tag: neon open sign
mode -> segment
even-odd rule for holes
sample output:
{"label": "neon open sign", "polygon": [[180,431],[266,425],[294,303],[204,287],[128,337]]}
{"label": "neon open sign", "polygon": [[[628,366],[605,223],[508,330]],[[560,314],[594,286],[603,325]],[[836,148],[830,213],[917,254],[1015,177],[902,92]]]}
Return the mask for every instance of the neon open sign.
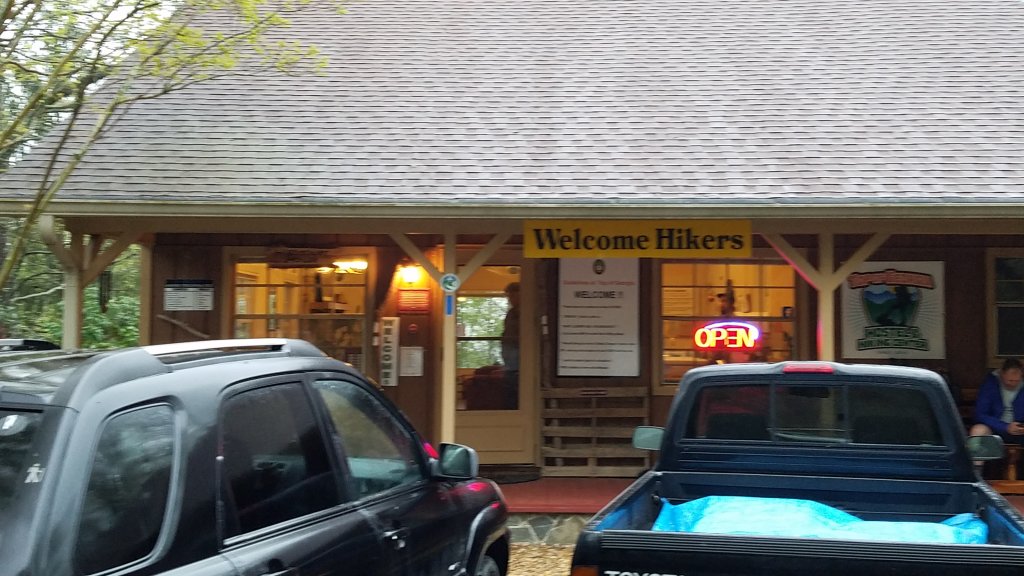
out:
{"label": "neon open sign", "polygon": [[706,325],[695,331],[694,342],[698,349],[707,350],[751,350],[757,348],[760,343],[760,331],[758,327],[752,324],[738,321],[724,321]]}

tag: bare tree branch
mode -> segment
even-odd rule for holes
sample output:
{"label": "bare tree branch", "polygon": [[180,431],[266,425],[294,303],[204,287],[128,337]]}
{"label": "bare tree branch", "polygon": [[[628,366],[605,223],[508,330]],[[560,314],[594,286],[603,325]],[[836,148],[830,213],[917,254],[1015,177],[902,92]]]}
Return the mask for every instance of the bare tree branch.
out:
{"label": "bare tree branch", "polygon": [[60,291],[64,290],[64,285],[60,284],[48,290],[41,292],[19,296],[10,299],[10,303],[37,298],[51,294]]}

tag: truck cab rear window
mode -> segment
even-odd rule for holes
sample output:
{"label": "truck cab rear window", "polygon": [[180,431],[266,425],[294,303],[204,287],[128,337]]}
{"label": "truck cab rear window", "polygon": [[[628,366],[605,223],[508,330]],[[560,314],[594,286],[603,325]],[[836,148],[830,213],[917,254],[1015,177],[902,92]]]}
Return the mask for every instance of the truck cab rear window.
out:
{"label": "truck cab rear window", "polygon": [[776,384],[705,385],[698,392],[698,397],[686,426],[686,438],[699,439],[812,443],[833,443],[900,445],[943,445],[928,397],[920,391],[891,385],[869,385],[850,387],[834,385]]}

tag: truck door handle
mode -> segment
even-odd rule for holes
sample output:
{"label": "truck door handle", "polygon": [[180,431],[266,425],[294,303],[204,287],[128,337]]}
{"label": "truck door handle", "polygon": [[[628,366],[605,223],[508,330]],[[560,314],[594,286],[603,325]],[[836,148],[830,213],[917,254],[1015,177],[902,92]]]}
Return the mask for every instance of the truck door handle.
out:
{"label": "truck door handle", "polygon": [[392,546],[395,550],[401,550],[407,545],[405,540],[408,535],[408,529],[403,527],[404,528],[397,528],[393,530],[385,531],[383,534],[385,541],[390,542]]}

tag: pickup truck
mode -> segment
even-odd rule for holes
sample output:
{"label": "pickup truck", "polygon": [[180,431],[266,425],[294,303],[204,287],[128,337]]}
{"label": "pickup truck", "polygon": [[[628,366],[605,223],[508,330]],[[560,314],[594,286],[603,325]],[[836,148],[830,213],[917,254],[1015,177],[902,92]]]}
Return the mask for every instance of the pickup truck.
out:
{"label": "pickup truck", "polygon": [[[1002,457],[1003,441],[997,436],[966,437],[951,394],[941,376],[923,369],[815,361],[707,366],[691,370],[684,377],[675,396],[665,428],[639,427],[633,437],[635,447],[661,451],[655,464],[586,523],[579,536],[572,560],[571,576],[855,575],[945,576],[1024,575],[1024,516],[978,476],[976,463]],[[971,534],[974,540],[916,540],[920,528],[927,532]],[[812,508],[828,511],[827,523],[801,514]],[[949,527],[965,521],[974,531]],[[843,517],[842,526],[829,522]]]}

